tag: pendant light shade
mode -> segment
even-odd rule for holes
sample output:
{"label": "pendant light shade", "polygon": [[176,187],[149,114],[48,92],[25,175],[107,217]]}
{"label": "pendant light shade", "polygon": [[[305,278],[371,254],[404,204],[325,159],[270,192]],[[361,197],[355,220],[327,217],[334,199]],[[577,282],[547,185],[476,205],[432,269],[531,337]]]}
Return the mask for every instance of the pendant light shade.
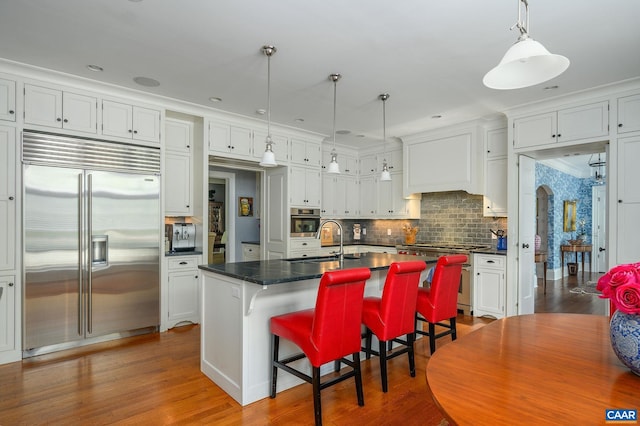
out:
{"label": "pendant light shade", "polygon": [[391,181],[391,176],[388,167],[386,156],[387,155],[386,148],[386,102],[389,97],[389,94],[382,94],[378,96],[383,103],[383,163],[382,170],[380,178],[380,181]]}
{"label": "pendant light shade", "polygon": [[268,126],[266,139],[265,141],[266,147],[259,165],[263,167],[276,167],[277,164],[273,150],[273,143],[270,131],[271,118],[270,117],[271,108],[270,95],[270,65],[271,57],[277,50],[274,46],[266,45],[262,49],[264,54],[267,56],[268,65],[267,98],[267,122]]}
{"label": "pendant light shade", "polygon": [[339,165],[337,160],[336,141],[336,101],[337,81],[339,81],[341,77],[341,74],[335,73],[334,74],[330,74],[329,79],[333,82],[334,86],[334,94],[333,117],[333,147],[331,153],[331,160],[328,166],[327,173],[332,174],[339,174],[340,172]]}
{"label": "pendant light shade", "polygon": [[[515,44],[510,47],[498,65],[487,73],[483,79],[483,83],[490,88],[502,90],[524,88],[545,82],[561,74],[569,67],[570,61],[562,55],[552,54],[540,43],[530,38],[528,33],[529,23],[528,4],[527,0],[518,0],[518,20],[514,27],[518,28],[521,34]],[[522,19],[522,9],[524,5],[526,24]]]}

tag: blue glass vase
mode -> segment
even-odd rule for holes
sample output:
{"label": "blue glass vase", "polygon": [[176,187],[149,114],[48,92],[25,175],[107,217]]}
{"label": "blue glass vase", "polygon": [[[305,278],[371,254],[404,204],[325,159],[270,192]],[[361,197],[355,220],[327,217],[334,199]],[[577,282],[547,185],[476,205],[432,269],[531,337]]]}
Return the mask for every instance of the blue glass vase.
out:
{"label": "blue glass vase", "polygon": [[640,315],[627,314],[617,310],[613,315],[610,322],[610,338],[613,350],[621,362],[631,370],[635,374],[640,376]]}

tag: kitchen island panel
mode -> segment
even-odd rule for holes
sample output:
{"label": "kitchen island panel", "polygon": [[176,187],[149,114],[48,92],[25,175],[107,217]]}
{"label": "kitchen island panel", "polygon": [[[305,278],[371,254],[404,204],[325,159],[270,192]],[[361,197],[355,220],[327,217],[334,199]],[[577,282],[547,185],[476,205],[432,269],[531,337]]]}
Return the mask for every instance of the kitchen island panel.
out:
{"label": "kitchen island panel", "polygon": [[[201,371],[243,406],[270,395],[271,361],[271,335],[269,329],[269,320],[273,316],[314,307],[319,283],[318,278],[275,285],[263,286],[211,272],[206,270],[203,274]],[[387,270],[373,272],[365,287],[365,296],[380,296]],[[292,375],[279,371],[278,392],[305,382]],[[280,356],[301,352],[297,346],[285,339],[280,342]],[[311,369],[307,360],[303,359],[292,365],[311,375]],[[328,363],[321,370],[322,375],[332,371],[333,363]]]}

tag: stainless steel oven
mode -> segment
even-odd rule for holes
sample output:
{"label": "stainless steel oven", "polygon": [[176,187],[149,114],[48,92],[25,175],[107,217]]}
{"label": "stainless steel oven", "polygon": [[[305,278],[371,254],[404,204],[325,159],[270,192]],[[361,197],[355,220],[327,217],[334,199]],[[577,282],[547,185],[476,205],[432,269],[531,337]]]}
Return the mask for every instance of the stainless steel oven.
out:
{"label": "stainless steel oven", "polygon": [[450,244],[428,243],[398,246],[399,252],[403,252],[407,254],[412,254],[433,257],[438,257],[451,254],[463,254],[468,256],[468,263],[463,266],[458,294],[458,310],[461,311],[466,315],[471,315],[473,311],[473,290],[471,286],[471,275],[473,272],[473,261],[472,250],[488,248],[486,246],[467,244]]}
{"label": "stainless steel oven", "polygon": [[291,208],[290,213],[290,237],[315,237],[318,231],[320,224],[320,209]]}

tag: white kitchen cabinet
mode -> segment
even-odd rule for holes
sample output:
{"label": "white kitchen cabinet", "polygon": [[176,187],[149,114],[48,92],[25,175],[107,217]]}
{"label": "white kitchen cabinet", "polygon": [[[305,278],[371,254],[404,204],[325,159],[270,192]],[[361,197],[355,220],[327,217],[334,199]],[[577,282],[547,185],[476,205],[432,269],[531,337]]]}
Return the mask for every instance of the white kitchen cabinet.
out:
{"label": "white kitchen cabinet", "polygon": [[[272,148],[278,165],[282,165],[288,161],[288,151],[289,141],[287,137],[285,136],[272,133],[271,138],[273,143]],[[261,159],[266,147],[266,143],[267,131],[254,130],[253,135],[253,157],[259,161]]]}
{"label": "white kitchen cabinet", "polygon": [[12,121],[16,121],[16,85],[15,81],[0,78],[0,120]]}
{"label": "white kitchen cabinet", "polygon": [[289,185],[290,203],[290,207],[321,207],[321,174],[319,169],[311,169],[300,167],[290,167]]}
{"label": "white kitchen cabinet", "polygon": [[164,141],[166,150],[189,154],[194,150],[192,149],[193,143],[193,123],[171,118],[167,118],[165,121],[165,139]]}
{"label": "white kitchen cabinet", "polygon": [[501,128],[488,130],[485,135],[486,144],[484,181],[484,202],[483,215],[491,217],[507,217],[507,149],[508,145],[507,128]]}
{"label": "white kitchen cabinet", "polygon": [[640,184],[640,167],[638,167],[638,159],[640,159],[640,136],[624,138],[618,139],[617,177],[618,181],[617,206],[617,238],[615,239],[617,258],[608,260],[612,264],[622,264],[638,262],[640,258],[640,220]]}
{"label": "white kitchen cabinet", "polygon": [[165,122],[165,144],[164,181],[164,196],[165,216],[193,216],[193,210],[193,153],[193,123],[185,121],[167,118]]}
{"label": "white kitchen cabinet", "polygon": [[[340,174],[350,176],[357,176],[358,172],[358,161],[356,156],[351,155],[343,153],[339,148],[337,148],[338,154],[337,160],[340,168]],[[327,144],[323,153],[322,158],[322,169],[325,173],[331,161],[331,151],[326,149],[330,148],[329,144]]]}
{"label": "white kitchen cabinet", "polygon": [[475,253],[473,256],[473,310],[474,316],[490,316],[498,319],[505,317],[506,275],[506,256],[502,255],[479,254]]}
{"label": "white kitchen cabinet", "polygon": [[221,153],[231,157],[245,159],[252,159],[253,134],[251,128],[223,123],[209,122],[209,150],[212,154]]}
{"label": "white kitchen cabinet", "polygon": [[[16,349],[15,332],[15,276],[0,276],[0,353],[8,351],[12,351]],[[0,364],[3,360],[0,355]]]}
{"label": "white kitchen cabinet", "polygon": [[165,152],[165,159],[164,199],[165,205],[165,215],[170,216],[193,216],[193,178],[192,169],[193,159],[190,154],[183,154],[171,152]]}
{"label": "white kitchen cabinet", "polygon": [[297,237],[295,238],[289,238],[289,253],[288,257],[294,258],[301,257],[310,257],[319,256],[321,251],[321,240],[314,237]]}
{"label": "white kitchen cabinet", "polygon": [[377,178],[372,175],[360,178],[360,195],[359,199],[360,201],[360,216],[364,218],[375,218],[378,213],[377,208]]}
{"label": "white kitchen cabinet", "polygon": [[[377,218],[408,218],[411,212],[411,207],[415,205],[416,198],[409,199],[404,199],[402,191],[403,180],[402,182],[402,172],[391,172],[391,181],[381,181],[376,177],[377,183]],[[417,217],[419,217],[419,199],[417,203]],[[413,215],[415,216],[416,212],[414,210]]]}
{"label": "white kitchen cabinet", "polygon": [[291,163],[313,167],[313,168],[321,166],[321,147],[319,143],[296,138],[292,138],[290,142],[290,153],[289,158]]}
{"label": "white kitchen cabinet", "polygon": [[196,324],[200,322],[200,311],[199,270],[197,266],[201,260],[200,256],[177,256],[168,258],[168,272],[167,276],[168,282],[168,300],[167,327],[172,328],[180,323],[187,322]]}
{"label": "white kitchen cabinet", "polygon": [[427,133],[410,136],[405,138],[403,147],[404,171],[406,178],[406,184],[403,188],[404,195],[418,193],[463,190],[472,194],[482,193],[482,172],[483,163],[482,147],[478,142],[478,126],[474,124],[441,130],[437,133]]}
{"label": "white kitchen cabinet", "polygon": [[15,128],[6,126],[0,126],[0,270],[15,270],[16,234],[16,151]]}
{"label": "white kitchen cabinet", "polygon": [[378,158],[376,154],[368,154],[360,156],[360,176],[369,176],[374,175],[378,172],[378,168],[383,166],[378,164]]}
{"label": "white kitchen cabinet", "polygon": [[322,206],[321,213],[323,217],[340,218],[346,218],[357,217],[359,212],[359,186],[356,177],[345,175],[334,175],[324,174],[322,178]]}
{"label": "white kitchen cabinet", "polygon": [[134,105],[126,104],[118,102],[103,100],[102,105],[102,134],[108,136],[112,136],[143,141],[160,143],[160,136],[161,111]]}
{"label": "white kitchen cabinet", "polygon": [[637,95],[627,96],[618,99],[618,111],[617,130],[618,134],[621,134],[640,131],[640,94]]}
{"label": "white kitchen cabinet", "polygon": [[243,243],[242,246],[243,257],[243,261],[257,261],[261,260],[260,244],[253,244]]}
{"label": "white kitchen cabinet", "polygon": [[337,217],[337,210],[336,206],[337,194],[336,196],[337,184],[336,175],[330,174],[322,174],[322,188],[321,211],[321,217]]}
{"label": "white kitchen cabinet", "polygon": [[83,132],[97,134],[97,98],[90,96],[68,92],[56,89],[25,84],[24,89],[24,124],[29,124]]}
{"label": "white kitchen cabinet", "polygon": [[514,119],[513,123],[514,129],[514,148],[528,148],[585,139],[609,136],[609,106],[608,101],[595,103],[524,117]]}

